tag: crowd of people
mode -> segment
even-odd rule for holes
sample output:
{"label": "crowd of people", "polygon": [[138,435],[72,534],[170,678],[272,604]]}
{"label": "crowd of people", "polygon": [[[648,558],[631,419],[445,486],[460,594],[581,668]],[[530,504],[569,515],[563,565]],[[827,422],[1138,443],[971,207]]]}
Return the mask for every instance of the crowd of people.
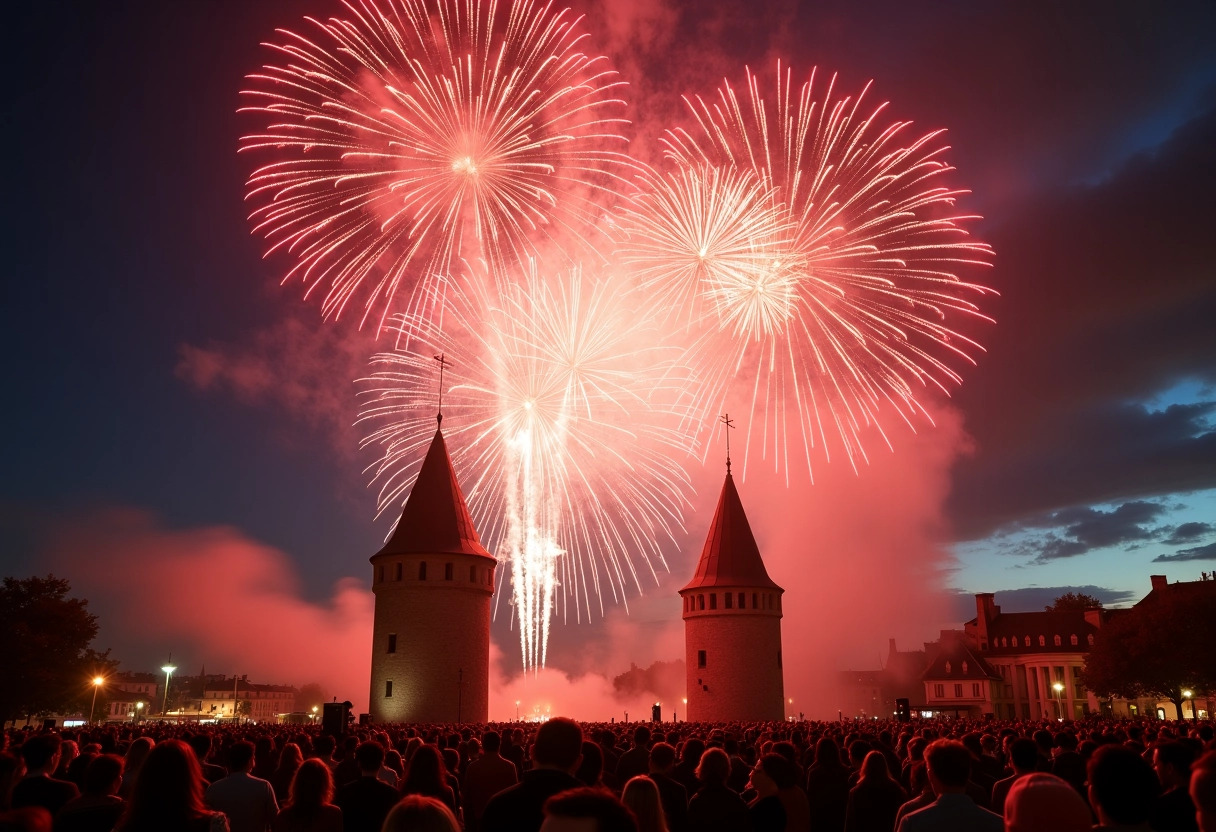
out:
{"label": "crowd of people", "polygon": [[310,726],[274,725],[127,724],[56,731],[14,729],[0,735],[0,831],[75,832],[481,832],[716,832],[866,832],[1144,830],[1155,832],[1216,832],[1216,745],[1212,723],[1115,720],[1020,722],[949,720],[702,724],[690,723],[584,724],[557,718],[538,724],[355,726],[338,738]]}

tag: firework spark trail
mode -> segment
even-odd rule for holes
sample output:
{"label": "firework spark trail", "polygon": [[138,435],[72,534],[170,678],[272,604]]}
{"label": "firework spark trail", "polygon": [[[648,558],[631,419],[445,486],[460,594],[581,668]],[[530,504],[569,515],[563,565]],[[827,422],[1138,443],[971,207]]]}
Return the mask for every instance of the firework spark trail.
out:
{"label": "firework spark trail", "polygon": [[461,257],[484,259],[501,268],[536,252],[538,243],[559,238],[564,246],[595,243],[594,221],[604,191],[613,191],[635,167],[623,150],[621,83],[603,58],[586,55],[578,17],[529,0],[345,0],[348,18],[307,19],[316,28],[313,38],[280,29],[281,42],[268,45],[280,60],[248,78],[246,111],[264,118],[264,129],[241,137],[241,151],[273,152],[275,159],[258,167],[248,180],[247,200],[255,205],[250,218],[269,243],[267,254],[286,249],[296,262],[283,280],[301,279],[308,293],[325,286],[324,314],[337,318],[356,297],[363,297],[362,323],[374,315],[379,325],[397,308],[411,321],[432,311],[419,305],[436,296],[426,285]]}
{"label": "firework spark trail", "polygon": [[455,450],[453,462],[466,484],[471,508],[491,550],[511,562],[514,615],[518,618],[524,666],[535,669],[545,665],[550,620],[602,616],[605,596],[628,607],[627,592],[657,584],[656,567],[667,569],[661,546],[681,531],[688,483],[681,462],[693,442],[676,428],[682,419],[676,400],[683,391],[672,375],[670,351],[654,346],[658,336],[639,308],[637,293],[624,290],[621,279],[588,280],[577,267],[555,278],[542,276],[533,262],[522,280],[497,281],[488,276],[462,281],[464,292],[445,282],[444,322],[401,321],[397,348],[373,357],[374,372],[359,382],[363,403],[359,420],[370,428],[363,445],[383,448],[372,470],[380,488],[380,511],[397,507],[413,481],[433,417],[433,355],[439,351],[452,361],[445,401],[457,416],[446,422]]}
{"label": "firework spark trail", "polygon": [[987,319],[970,299],[993,291],[958,278],[959,270],[990,265],[991,248],[969,238],[963,226],[975,217],[954,213],[954,202],[966,192],[937,184],[948,171],[939,132],[907,140],[907,122],[879,123],[885,104],[866,114],[861,105],[868,87],[856,98],[836,98],[834,77],[821,98],[814,98],[814,76],[799,88],[778,65],[774,107],[751,72],[747,72],[747,96],[742,101],[727,83],[714,100],[686,99],[697,127],[669,130],[663,141],[674,173],[641,176],[639,194],[624,215],[620,257],[636,269],[642,285],[681,302],[672,312],[696,335],[685,356],[700,381],[698,414],[718,412],[727,396],[751,395],[744,464],[754,443],[789,475],[789,450],[802,442],[809,472],[816,441],[830,459],[829,435],[838,440],[856,471],[862,429],[873,425],[882,433],[878,410],[889,404],[914,430],[913,415],[925,413],[913,386],[947,388],[961,379],[946,361],[951,358],[974,363],[969,353],[982,347],[946,324],[949,319]]}

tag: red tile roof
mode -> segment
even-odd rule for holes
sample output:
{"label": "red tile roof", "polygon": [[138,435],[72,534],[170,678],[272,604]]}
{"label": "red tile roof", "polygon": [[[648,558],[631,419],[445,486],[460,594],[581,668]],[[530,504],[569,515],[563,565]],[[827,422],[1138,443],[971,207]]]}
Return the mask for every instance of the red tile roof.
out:
{"label": "red tile roof", "polygon": [[768,575],[731,476],[728,472],[712,524],[694,576],[683,590],[714,586],[774,588],[783,591]]}
{"label": "red tile roof", "polygon": [[376,555],[414,554],[461,554],[493,558],[481,544],[454,472],[442,433],[437,430],[392,536]]}

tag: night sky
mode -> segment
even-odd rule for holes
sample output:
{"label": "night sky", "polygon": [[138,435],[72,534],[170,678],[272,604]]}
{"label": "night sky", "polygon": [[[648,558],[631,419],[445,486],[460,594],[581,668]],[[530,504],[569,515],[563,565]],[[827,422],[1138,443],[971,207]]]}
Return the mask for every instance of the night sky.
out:
{"label": "night sky", "polygon": [[[970,229],[997,252],[984,281],[1001,293],[983,307],[998,323],[976,330],[986,349],[952,398],[927,403],[938,425],[892,426],[892,452],[876,440],[858,474],[839,462],[790,479],[757,465],[738,484],[771,575],[786,588],[787,690],[811,711],[835,712],[820,671],[876,666],[890,636],[909,649],[974,615],[973,592],[993,591],[1006,611],[1037,609],[1068,588],[1119,606],[1144,596],[1152,573],[1193,581],[1216,564],[1216,9],[1209,3],[781,3],[578,2],[592,52],[606,54],[628,82],[636,149],[644,156],[662,129],[685,120],[680,95],[712,95],[724,77],[739,85],[746,65],[764,73],[781,60],[803,79],[815,65],[853,92],[873,78],[871,97],[924,132],[947,127],[954,183],[973,191],[960,207],[984,217]],[[299,283],[278,284],[289,261],[262,257],[264,242],[250,234],[243,184],[255,163],[236,152],[239,135],[256,124],[236,111],[244,76],[266,61],[274,27],[300,28],[303,16],[340,14],[336,0],[24,4],[10,17],[5,141],[12,164],[6,189],[5,422],[0,573],[20,577],[51,571],[68,578],[103,620],[97,647],[111,647],[126,669],[152,669],[171,651],[182,670],[248,673],[259,681],[322,682],[356,702],[366,693],[371,556],[388,530],[364,471],[375,456],[359,450],[354,385],[377,343],[352,320],[326,323]],[[605,618],[556,627],[549,673],[526,683],[518,677],[518,639],[500,616],[492,708],[525,695],[582,717],[616,713],[602,677],[683,654],[677,590],[691,575],[722,479],[718,453],[688,469],[696,490],[683,543],[628,613],[610,603]]]}

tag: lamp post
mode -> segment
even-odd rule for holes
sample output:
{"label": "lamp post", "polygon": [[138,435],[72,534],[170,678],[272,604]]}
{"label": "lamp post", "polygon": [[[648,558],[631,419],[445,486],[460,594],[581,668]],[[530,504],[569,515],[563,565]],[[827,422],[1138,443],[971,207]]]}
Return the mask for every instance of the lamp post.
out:
{"label": "lamp post", "polygon": [[135,705],[136,710],[133,715],[133,722],[139,722],[142,715],[142,710],[145,703],[141,701],[137,701]]}
{"label": "lamp post", "polygon": [[166,682],[162,705],[162,717],[166,715],[167,711],[167,699],[169,688],[171,675],[177,668],[169,662],[160,669],[166,674]]}
{"label": "lamp post", "polygon": [[98,691],[105,681],[103,677],[99,676],[95,676],[92,681],[94,687],[94,691],[91,705],[89,723],[93,722],[95,715],[95,705]]}
{"label": "lamp post", "polygon": [[[1182,697],[1191,703],[1193,721],[1197,722],[1197,709],[1193,700],[1192,701],[1193,691],[1186,689],[1182,691]],[[1179,716],[1182,718],[1183,716],[1180,712]]]}
{"label": "lamp post", "polygon": [[318,706],[313,705],[311,711],[311,718],[314,725],[317,717],[318,710]]}
{"label": "lamp post", "polygon": [[1064,689],[1064,685],[1058,681],[1053,683],[1052,687],[1056,694],[1057,706],[1057,716],[1059,721],[1063,721],[1062,710],[1062,693]]}
{"label": "lamp post", "polygon": [[516,711],[516,722],[520,722],[520,707],[521,701],[516,699],[515,703]]}
{"label": "lamp post", "polygon": [[790,712],[788,717],[789,721],[793,721],[793,703],[794,701],[792,697],[787,699],[787,702],[790,707],[789,710]]}
{"label": "lamp post", "polygon": [[[686,715],[685,719],[687,722],[687,709],[688,701],[687,697],[683,697],[682,699],[682,703],[685,708]],[[677,720],[675,721],[678,721],[678,717]]]}

